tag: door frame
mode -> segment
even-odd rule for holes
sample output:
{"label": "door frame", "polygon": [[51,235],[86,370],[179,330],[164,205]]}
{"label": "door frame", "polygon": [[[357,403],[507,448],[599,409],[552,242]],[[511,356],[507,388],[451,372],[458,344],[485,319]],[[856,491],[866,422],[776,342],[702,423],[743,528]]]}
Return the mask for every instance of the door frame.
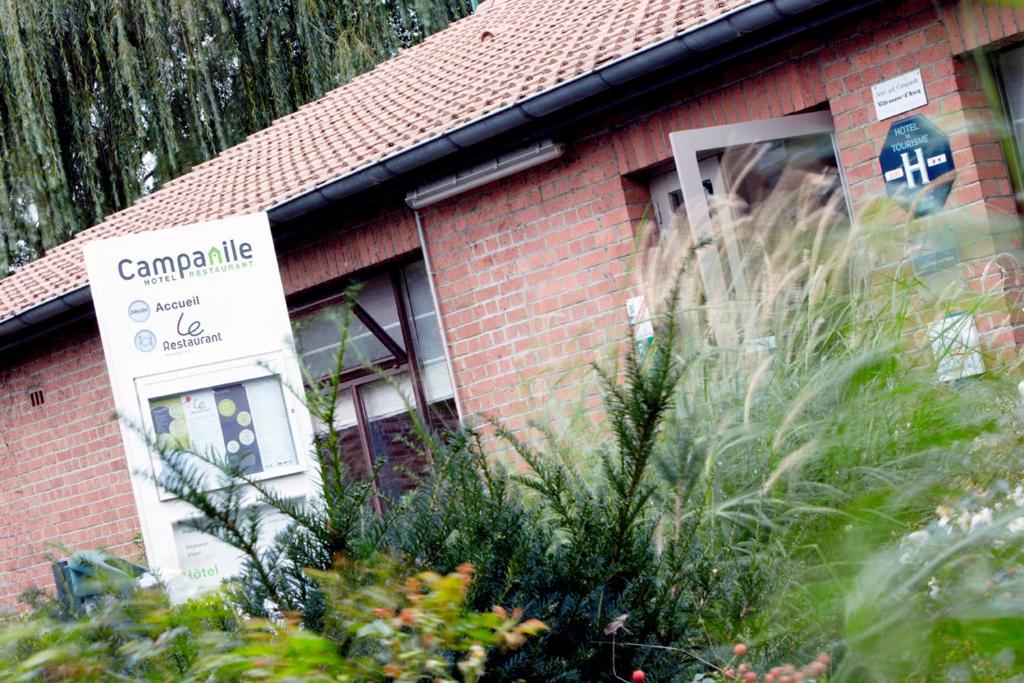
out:
{"label": "door frame", "polygon": [[[726,305],[729,287],[714,241],[711,212],[701,179],[700,160],[709,154],[719,152],[731,147],[820,134],[829,134],[848,212],[851,206],[846,182],[838,149],[835,142],[835,129],[832,114],[828,109],[782,117],[680,131],[669,133],[686,215],[709,305]],[[743,281],[742,257],[730,221],[722,221],[722,232],[726,256],[729,261],[736,291],[745,296],[745,285]],[[719,341],[735,340],[735,336],[722,329],[715,329],[716,334],[725,337]],[[741,303],[741,316],[745,314]]]}

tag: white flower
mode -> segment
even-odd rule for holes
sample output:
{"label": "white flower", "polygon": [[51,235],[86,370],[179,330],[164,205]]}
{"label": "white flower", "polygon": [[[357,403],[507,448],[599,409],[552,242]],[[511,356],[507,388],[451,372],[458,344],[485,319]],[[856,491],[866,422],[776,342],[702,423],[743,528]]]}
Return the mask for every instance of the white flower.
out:
{"label": "white flower", "polygon": [[958,514],[955,521],[956,525],[963,531],[969,531],[971,524],[971,513],[965,511]]}
{"label": "white flower", "polygon": [[923,545],[929,538],[929,532],[925,529],[921,529],[906,536],[905,541],[917,545]]}
{"label": "white flower", "polygon": [[1024,507],[1024,485],[1019,485],[1008,495],[1017,508]]}
{"label": "white flower", "polygon": [[970,528],[973,529],[991,522],[992,520],[992,512],[991,508],[986,507],[981,509],[972,515],[970,521]]}
{"label": "white flower", "polygon": [[1018,517],[1009,522],[1007,526],[1007,530],[1012,534],[1016,534],[1024,532],[1024,517]]}

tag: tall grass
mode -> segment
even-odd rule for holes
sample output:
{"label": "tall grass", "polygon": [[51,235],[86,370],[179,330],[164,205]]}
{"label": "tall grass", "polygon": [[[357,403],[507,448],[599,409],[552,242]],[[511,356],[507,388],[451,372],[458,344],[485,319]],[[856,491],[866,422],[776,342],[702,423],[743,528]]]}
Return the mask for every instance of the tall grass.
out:
{"label": "tall grass", "polygon": [[[894,242],[907,227],[892,223],[894,212],[878,205],[866,221],[850,221],[842,195],[821,175],[796,171],[760,204],[745,207],[736,197],[718,201],[718,215],[733,215],[731,227],[743,255],[744,290],[732,284],[724,295],[707,292],[697,264],[703,258],[729,259],[722,229],[712,226],[712,239],[695,245],[684,219],[661,235],[657,245],[642,254],[640,276],[649,298],[665,301],[665,282],[680,282],[674,317],[682,322],[677,352],[683,369],[658,464],[661,477],[662,543],[678,542],[684,534],[699,535],[706,546],[723,545],[732,564],[717,570],[734,573],[737,590],[747,592],[739,610],[705,621],[711,641],[749,640],[762,662],[811,657],[822,648],[849,656],[849,665],[834,672],[841,680],[901,680],[928,667],[893,667],[884,629],[865,636],[864,616],[881,605],[876,591],[900,539],[933,521],[936,508],[963,497],[968,487],[987,487],[1018,467],[1017,393],[1010,381],[988,375],[945,384],[938,380],[939,358],[931,349],[927,323],[953,312],[972,314],[990,309],[993,303],[956,285],[961,279],[955,269],[932,275],[929,282],[915,276],[908,258],[885,279],[871,277],[876,253],[900,253]],[[884,602],[890,629],[924,629],[927,618],[915,601]],[[935,281],[954,284],[936,292]]]}

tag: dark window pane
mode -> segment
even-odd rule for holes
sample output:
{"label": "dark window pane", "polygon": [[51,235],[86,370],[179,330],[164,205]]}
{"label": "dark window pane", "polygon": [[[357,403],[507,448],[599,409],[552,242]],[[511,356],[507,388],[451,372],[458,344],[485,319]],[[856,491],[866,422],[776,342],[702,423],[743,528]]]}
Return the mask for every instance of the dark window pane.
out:
{"label": "dark window pane", "polygon": [[404,350],[404,345],[398,315],[397,302],[391,278],[388,274],[382,274],[368,280],[362,284],[356,297],[358,303],[381,328]]}
{"label": "dark window pane", "polygon": [[[303,362],[312,376],[317,377],[325,376],[334,370],[341,337],[345,327],[345,310],[342,304],[325,307],[300,318],[293,323],[298,348]],[[404,350],[394,291],[388,275],[381,275],[364,282],[356,297],[358,303],[375,322]],[[392,355],[380,339],[375,335],[353,314],[348,317],[348,335],[349,347],[344,356],[342,370],[349,370],[360,366],[365,362],[378,363],[391,359]]]}
{"label": "dark window pane", "polygon": [[1024,165],[1024,47],[1019,47],[1003,54],[1000,63],[1002,81],[1005,87],[1004,95],[1009,113],[1012,132],[1016,138],[1018,152],[1020,163]]}
{"label": "dark window pane", "polygon": [[457,431],[460,424],[454,400],[449,398],[431,403],[428,407],[430,418],[431,427],[439,432],[452,431]]}
{"label": "dark window pane", "polygon": [[404,272],[405,280],[412,316],[428,315],[434,313],[434,305],[424,261],[418,261],[405,267]]}
{"label": "dark window pane", "polygon": [[419,261],[404,268],[405,287],[407,291],[408,313],[412,325],[424,394],[429,402],[451,398],[453,394],[437,315],[434,306],[424,262]]}
{"label": "dark window pane", "polygon": [[341,459],[345,468],[346,479],[352,481],[363,481],[370,474],[363,450],[358,428],[356,425],[341,431],[339,435]]}
{"label": "dark window pane", "polygon": [[394,382],[377,381],[364,386],[360,391],[368,420],[368,429],[374,463],[379,466],[379,479],[382,493],[392,497],[397,497],[414,486],[428,472],[426,460],[418,448],[412,420],[408,412],[408,406],[412,405],[411,396],[411,381],[406,373],[396,377]]}
{"label": "dark window pane", "polygon": [[816,188],[818,197],[824,202],[841,187],[832,138],[830,133],[797,137],[758,144],[731,147],[724,153],[721,166],[723,175],[735,198],[730,207],[731,211],[741,213],[767,201],[774,192],[784,192],[793,195],[797,189],[804,189],[811,176],[821,176],[820,186]]}
{"label": "dark window pane", "polygon": [[381,492],[389,497],[396,498],[412,488],[428,473],[426,461],[415,446],[416,442],[411,417],[406,413],[376,419],[370,422],[369,429],[375,461],[379,466],[379,477]]}
{"label": "dark window pane", "polygon": [[[349,479],[365,478],[376,467],[378,489],[384,498],[401,496],[429,473],[428,457],[421,452],[409,412],[416,407],[413,373],[401,372],[388,381],[360,377],[358,387],[348,390],[338,403],[334,423],[339,435],[341,456]],[[427,425],[438,431],[454,430],[459,427],[450,378],[427,273],[422,261],[403,267],[400,274],[398,298],[391,276],[384,274],[366,280],[357,294],[358,304],[404,351],[400,312],[406,316],[419,365],[418,380],[427,404]],[[345,317],[345,310],[341,304],[322,308],[295,321],[296,340],[302,357],[313,376],[324,376],[333,371]],[[393,358],[384,345],[353,314],[349,319],[349,351],[346,355],[343,370],[355,369],[365,359],[379,362]],[[354,397],[361,402],[365,423],[360,431]],[[367,445],[361,438],[362,431],[366,433]],[[317,431],[322,437],[324,430],[322,424]]]}
{"label": "dark window pane", "polygon": [[328,442],[326,433],[320,432],[316,438],[317,453],[325,478],[329,480],[333,479],[336,458],[340,461],[345,481],[364,481],[369,474],[369,470],[364,453],[358,427],[353,426],[348,428],[338,430],[338,439],[337,452],[333,450]]}

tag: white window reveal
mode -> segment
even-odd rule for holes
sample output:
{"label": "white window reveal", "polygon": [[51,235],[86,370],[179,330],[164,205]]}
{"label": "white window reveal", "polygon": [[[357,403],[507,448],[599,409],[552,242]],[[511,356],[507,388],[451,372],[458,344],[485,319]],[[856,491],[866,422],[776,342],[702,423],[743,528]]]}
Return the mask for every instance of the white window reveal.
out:
{"label": "white window reveal", "polygon": [[1015,140],[1017,168],[1017,181],[1018,204],[1024,207],[1024,147],[1024,45],[1002,54],[999,61],[999,69],[1001,78],[1006,109],[1012,134]]}

